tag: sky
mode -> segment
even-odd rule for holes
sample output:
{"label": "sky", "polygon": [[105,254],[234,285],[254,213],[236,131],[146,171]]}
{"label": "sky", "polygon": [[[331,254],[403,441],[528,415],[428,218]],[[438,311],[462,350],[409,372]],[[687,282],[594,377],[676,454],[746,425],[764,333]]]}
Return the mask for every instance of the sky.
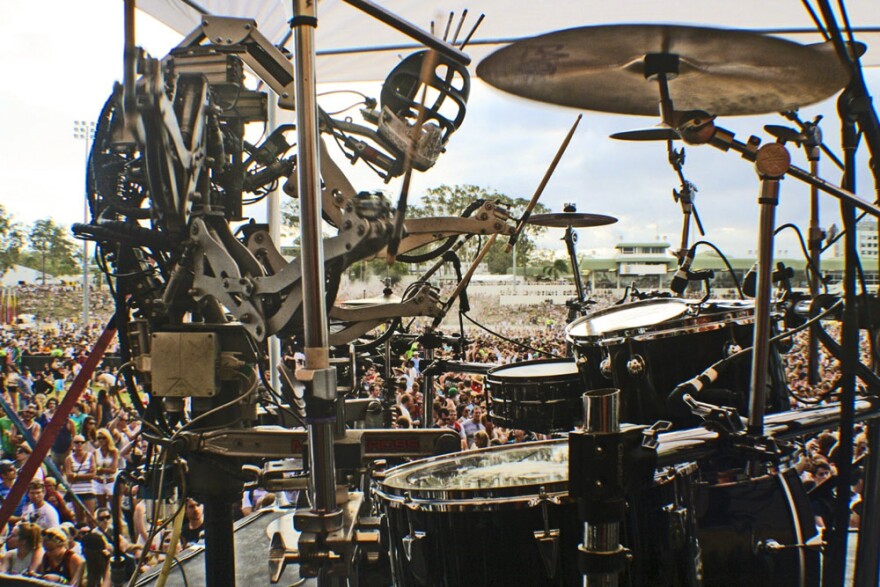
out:
{"label": "sky", "polygon": [[[21,223],[49,217],[66,226],[83,220],[85,143],[73,137],[74,120],[95,120],[114,83],[122,77],[122,1],[115,0],[39,3],[28,0],[0,1],[0,44],[4,82],[0,87],[0,204]],[[665,143],[634,143],[609,140],[610,133],[654,126],[655,118],[585,112],[579,127],[540,201],[554,211],[561,211],[565,202],[576,202],[578,211],[614,216],[619,222],[605,227],[579,229],[578,251],[586,255],[606,256],[621,241],[652,241],[658,238],[678,246],[682,225],[681,207],[672,198],[672,190],[681,186],[666,159]],[[410,193],[416,200],[426,189],[444,184],[475,184],[516,197],[531,197],[579,111],[515,98],[475,80],[463,126],[451,139],[447,151],[427,173],[415,174]],[[733,154],[705,147],[686,147],[685,176],[697,186],[696,206],[707,232],[705,237],[731,256],[753,256],[757,247],[758,197],[760,186],[752,165]],[[793,179],[783,181],[776,223],[795,223],[806,232],[809,216],[809,188]],[[181,37],[139,12],[137,39],[154,57],[163,56]],[[742,142],[754,133],[765,142],[772,140],[762,129],[764,124],[790,124],[779,116],[719,118],[718,125],[733,131]],[[821,114],[827,144],[839,152],[834,99],[800,110],[804,120]],[[398,180],[386,186],[371,171],[342,164],[357,190],[384,189],[395,202],[400,189]],[[873,184],[866,172],[867,148],[862,147],[857,194],[873,201]],[[789,231],[776,239],[776,254],[796,258],[799,247]],[[837,222],[838,204],[828,196],[822,196],[821,226]],[[562,229],[550,229],[540,242],[541,246],[562,251]],[[826,157],[821,162],[823,178],[838,183],[840,175]],[[866,74],[871,92],[880,93],[880,69],[869,69]],[[379,84],[351,86],[378,98]],[[803,152],[792,150],[793,164],[808,168]],[[246,210],[260,220],[265,216],[261,207]]]}

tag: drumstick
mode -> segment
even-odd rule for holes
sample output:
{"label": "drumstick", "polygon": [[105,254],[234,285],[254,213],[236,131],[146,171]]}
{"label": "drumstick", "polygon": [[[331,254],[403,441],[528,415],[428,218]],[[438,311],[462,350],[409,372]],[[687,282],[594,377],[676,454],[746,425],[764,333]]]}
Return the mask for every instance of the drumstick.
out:
{"label": "drumstick", "polygon": [[494,243],[498,235],[496,233],[491,235],[488,241],[480,251],[450,297],[444,306],[442,313],[436,317],[431,327],[431,330],[437,328],[442,320],[445,316],[452,305],[467,285],[478,267]]}
{"label": "drumstick", "polygon": [[518,237],[528,220],[539,198],[568,146],[579,123],[583,115],[579,114],[556,154],[521,218],[518,222],[515,230],[509,240],[506,250],[509,253],[518,240]]}

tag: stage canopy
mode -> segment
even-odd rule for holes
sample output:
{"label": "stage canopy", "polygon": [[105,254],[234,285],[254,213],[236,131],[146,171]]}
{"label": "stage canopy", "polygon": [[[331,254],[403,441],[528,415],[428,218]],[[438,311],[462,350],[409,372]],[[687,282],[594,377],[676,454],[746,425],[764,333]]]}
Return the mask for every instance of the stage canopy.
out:
{"label": "stage canopy", "polygon": [[[442,37],[451,13],[455,13],[448,37],[454,36],[464,9],[469,11],[458,35],[459,43],[470,30],[481,13],[486,17],[465,50],[473,59],[472,74],[481,59],[500,46],[521,38],[573,27],[613,24],[678,24],[740,29],[776,35],[804,44],[823,41],[803,3],[798,0],[668,0],[630,0],[618,2],[587,0],[555,0],[544,2],[529,0],[440,0],[387,0],[375,3],[423,29],[429,30],[433,20],[435,33]],[[323,0],[318,3],[317,58],[319,82],[381,81],[400,58],[419,46],[408,37],[341,0]],[[262,33],[277,44],[289,36],[290,0],[139,0],[137,7],[183,35],[194,29],[199,21],[199,9],[213,15],[255,18]],[[868,45],[868,51],[862,60],[866,67],[880,67],[880,7],[877,0],[851,0],[846,3],[847,15],[856,33],[856,39]]]}

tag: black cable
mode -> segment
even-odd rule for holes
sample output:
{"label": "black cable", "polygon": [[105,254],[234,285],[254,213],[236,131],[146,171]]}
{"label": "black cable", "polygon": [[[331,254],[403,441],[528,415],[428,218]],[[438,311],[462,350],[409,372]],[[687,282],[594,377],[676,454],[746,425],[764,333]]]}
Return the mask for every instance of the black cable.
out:
{"label": "black cable", "polygon": [[855,42],[853,31],[845,4],[842,0],[838,0],[839,11],[843,20],[845,29],[847,34],[848,40],[853,50],[853,60],[857,59],[855,52],[856,51]]}
{"label": "black cable", "polygon": [[808,0],[802,0],[802,3],[808,12],[816,27],[818,31],[822,36],[825,41],[830,41],[830,36],[820,20],[818,16]]}
{"label": "black cable", "polygon": [[[795,231],[798,238],[802,252],[807,263],[807,266],[810,273],[817,276],[824,289],[824,293],[828,294],[828,288],[827,284],[822,278],[820,273],[816,267],[808,251],[806,243],[801,231],[795,224],[787,223],[780,226],[774,231],[774,235],[778,234],[783,230],[789,228]],[[810,275],[807,275],[809,284],[811,282]],[[811,291],[811,295],[816,295],[819,293]]]}
{"label": "black cable", "polygon": [[698,245],[703,245],[708,246],[714,250],[722,260],[726,266],[730,275],[733,280],[740,299],[745,299],[740,283],[728,259],[718,247],[709,241],[703,241],[698,241],[693,244],[691,248],[695,250]]}
{"label": "black cable", "polygon": [[466,314],[462,313],[460,315],[468,320],[478,327],[493,335],[500,339],[525,349],[553,358],[566,358],[562,356],[551,352],[538,349],[516,340],[507,337],[490,329],[484,325],[478,322]]}

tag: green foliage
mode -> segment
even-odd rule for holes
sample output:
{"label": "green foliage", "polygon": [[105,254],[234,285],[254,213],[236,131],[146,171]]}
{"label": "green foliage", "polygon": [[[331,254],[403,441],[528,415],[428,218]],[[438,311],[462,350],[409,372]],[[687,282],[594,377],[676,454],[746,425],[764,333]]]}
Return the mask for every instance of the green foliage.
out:
{"label": "green foliage", "polygon": [[21,253],[25,242],[25,234],[24,227],[20,224],[15,222],[11,214],[8,214],[4,207],[0,204],[0,276],[3,276],[11,267],[19,262]]}
{"label": "green foliage", "polygon": [[558,280],[560,275],[570,273],[570,266],[568,261],[561,259],[555,259],[552,264],[548,265],[543,268],[543,274],[548,278],[554,280]]}
{"label": "green foliage", "polygon": [[378,257],[367,262],[369,273],[381,279],[388,279],[390,285],[394,285],[400,282],[404,276],[408,275],[409,271],[409,265],[401,262],[396,262],[389,266],[384,257]]}
{"label": "green foliage", "polygon": [[[530,200],[524,198],[514,198],[491,189],[473,185],[443,185],[426,190],[421,199],[421,203],[408,207],[407,216],[421,218],[425,217],[460,216],[472,204],[478,200],[487,200],[497,202],[510,213],[512,225],[523,214]],[[491,273],[506,273],[513,264],[513,254],[505,252],[509,238],[499,236],[485,259]],[[516,261],[518,267],[526,267],[535,248],[534,238],[547,228],[528,225],[520,236],[516,248]],[[480,239],[472,238],[470,242],[460,250],[459,255],[465,263],[479,253]],[[550,212],[543,204],[538,203],[531,213],[540,214]]]}
{"label": "green foliage", "polygon": [[76,273],[79,269],[77,258],[79,252],[76,244],[69,238],[67,230],[56,224],[54,220],[49,218],[35,221],[30,227],[27,233],[28,250],[21,255],[22,263],[42,270],[44,283],[46,274],[61,275]]}

